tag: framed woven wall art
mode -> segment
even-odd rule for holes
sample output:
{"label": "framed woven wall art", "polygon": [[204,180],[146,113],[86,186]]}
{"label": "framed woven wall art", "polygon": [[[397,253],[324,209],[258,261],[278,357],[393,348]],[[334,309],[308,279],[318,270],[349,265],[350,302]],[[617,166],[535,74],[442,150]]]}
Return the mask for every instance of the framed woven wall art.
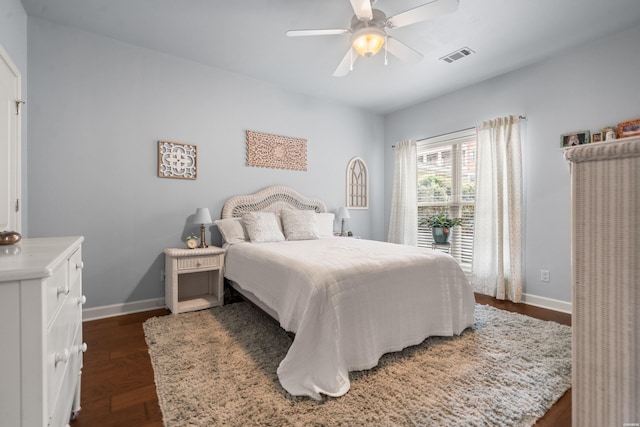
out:
{"label": "framed woven wall art", "polygon": [[195,180],[197,177],[197,145],[179,143],[166,141],[158,141],[158,176],[164,178],[169,178],[190,179]]}
{"label": "framed woven wall art", "polygon": [[303,171],[307,171],[307,140],[303,139],[269,134],[246,130],[247,150],[247,166],[263,167],[294,170]]}

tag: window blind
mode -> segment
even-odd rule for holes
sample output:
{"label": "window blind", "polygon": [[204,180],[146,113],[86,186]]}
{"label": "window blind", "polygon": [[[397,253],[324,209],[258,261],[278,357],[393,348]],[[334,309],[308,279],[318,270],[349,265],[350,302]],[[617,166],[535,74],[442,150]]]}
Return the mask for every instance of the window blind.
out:
{"label": "window blind", "polygon": [[[470,272],[473,243],[473,227],[475,200],[476,130],[470,129],[417,141],[417,178],[418,220],[442,213],[447,214],[452,217],[462,217],[463,225],[452,229],[450,253],[458,260],[465,271]],[[431,247],[433,241],[430,226],[418,226],[418,246]]]}

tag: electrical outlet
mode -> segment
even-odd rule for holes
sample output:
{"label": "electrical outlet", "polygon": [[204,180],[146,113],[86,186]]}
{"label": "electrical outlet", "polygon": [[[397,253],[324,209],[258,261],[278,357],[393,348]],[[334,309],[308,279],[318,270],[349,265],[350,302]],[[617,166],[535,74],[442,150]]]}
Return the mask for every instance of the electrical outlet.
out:
{"label": "electrical outlet", "polygon": [[540,280],[543,282],[550,282],[550,274],[549,270],[540,270]]}

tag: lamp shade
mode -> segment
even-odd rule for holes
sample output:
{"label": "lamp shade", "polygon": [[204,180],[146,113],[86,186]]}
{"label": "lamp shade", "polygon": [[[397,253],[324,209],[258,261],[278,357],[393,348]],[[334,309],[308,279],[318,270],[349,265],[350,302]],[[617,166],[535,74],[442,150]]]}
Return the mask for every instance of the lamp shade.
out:
{"label": "lamp shade", "polygon": [[350,217],[349,210],[344,206],[343,206],[338,209],[336,217],[340,220],[345,219],[350,219]]}
{"label": "lamp shade", "polygon": [[379,52],[385,42],[385,33],[378,28],[366,27],[355,32],[351,39],[353,48],[360,55],[369,57]]}
{"label": "lamp shade", "polygon": [[196,214],[195,215],[193,219],[193,223],[200,224],[208,224],[212,223],[212,221],[210,213],[208,208],[197,208]]}

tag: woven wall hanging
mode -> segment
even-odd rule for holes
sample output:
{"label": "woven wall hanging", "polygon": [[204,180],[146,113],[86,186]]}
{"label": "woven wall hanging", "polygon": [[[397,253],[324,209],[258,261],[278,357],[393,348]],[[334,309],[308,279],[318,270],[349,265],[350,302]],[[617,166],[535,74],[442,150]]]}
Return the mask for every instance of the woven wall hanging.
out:
{"label": "woven wall hanging", "polygon": [[307,171],[307,140],[303,139],[269,134],[246,130],[247,148],[247,166],[263,167],[294,170]]}

